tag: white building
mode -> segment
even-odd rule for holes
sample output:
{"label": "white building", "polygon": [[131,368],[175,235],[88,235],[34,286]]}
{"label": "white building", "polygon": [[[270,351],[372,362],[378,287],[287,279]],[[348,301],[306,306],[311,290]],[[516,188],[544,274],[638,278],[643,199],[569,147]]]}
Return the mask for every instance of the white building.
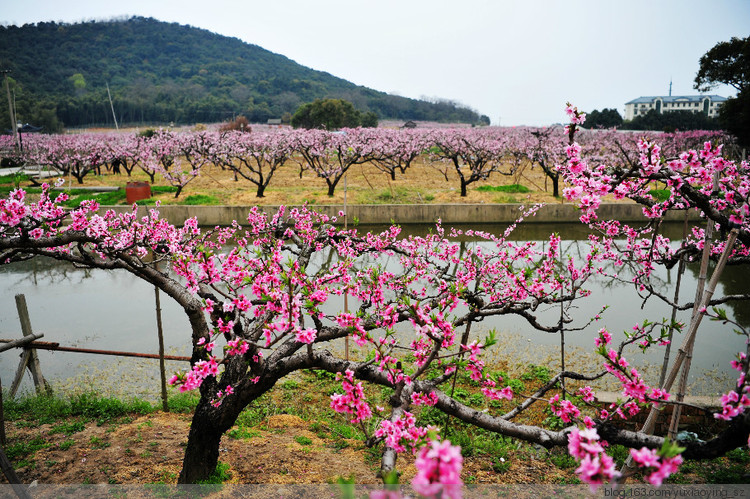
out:
{"label": "white building", "polygon": [[718,95],[690,95],[688,96],[644,96],[630,101],[625,104],[625,120],[630,121],[636,117],[644,115],[651,110],[655,110],[660,113],[675,111],[690,111],[696,113],[701,112],[712,118],[718,117],[718,108],[727,99]]}

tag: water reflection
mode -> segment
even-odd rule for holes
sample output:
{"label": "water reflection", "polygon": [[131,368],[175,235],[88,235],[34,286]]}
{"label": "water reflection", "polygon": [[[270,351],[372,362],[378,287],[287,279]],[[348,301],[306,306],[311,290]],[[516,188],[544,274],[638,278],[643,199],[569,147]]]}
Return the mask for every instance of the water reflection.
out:
{"label": "water reflection", "polygon": [[[0,267],[0,338],[17,338],[21,334],[13,295],[25,293],[34,331],[45,333],[45,340],[72,346],[153,353],[157,352],[154,287],[124,272],[76,269],[72,265],[49,259],[39,258]],[[617,339],[644,319],[657,320],[670,317],[671,310],[654,298],[643,303],[623,273],[621,281],[596,279],[588,284],[593,293],[591,297],[574,303],[569,312],[575,319],[569,329],[583,326],[605,306],[610,305],[601,320],[578,331],[566,333],[569,363],[573,357],[589,359],[598,328],[606,326]],[[731,329],[716,322],[704,321],[697,337],[691,379],[694,388],[691,393],[714,393],[727,387],[726,383],[715,382],[715,378],[729,379],[735,375],[727,363],[744,345],[742,338],[732,333]],[[83,384],[106,381],[116,384],[138,378],[156,380],[156,361],[140,361],[137,371],[112,358],[66,353],[40,352],[43,373],[51,379],[64,379],[84,372],[76,383]],[[501,335],[499,350],[511,356],[511,361],[522,364],[549,362],[553,370],[559,366],[559,335],[534,331],[521,317],[503,316],[475,324],[472,329],[481,335],[495,328]],[[563,238],[563,252],[576,258],[586,255],[588,230],[581,225],[527,224],[518,227],[510,238],[517,241],[533,240],[543,245],[551,233],[559,232]],[[166,347],[169,354],[187,355],[190,329],[186,316],[177,304],[162,294],[162,310]],[[744,292],[750,273],[750,266],[729,267],[722,277],[715,295]],[[17,364],[19,350],[0,353],[0,378],[9,387]],[[697,282],[697,266],[691,266],[683,278],[681,302],[691,301]],[[671,296],[677,270],[659,269],[656,274],[661,292]],[[750,309],[747,303],[727,304],[728,313],[746,326],[750,324]],[[545,324],[556,324],[561,310],[556,306],[538,312]],[[480,226],[457,227],[501,234],[508,225],[485,224]],[[426,235],[435,228],[426,226],[404,226],[403,235]],[[490,245],[463,235],[460,239],[460,252],[466,252],[472,245]],[[657,350],[637,362],[660,365],[664,351]],[[315,267],[330,265],[335,255],[325,253],[310,264]],[[670,224],[664,228],[670,237],[681,237],[682,224]],[[401,265],[396,257],[386,257],[380,264],[392,271]],[[360,231],[381,230],[386,227],[358,227]],[[678,314],[678,320],[688,322],[688,312]],[[339,305],[332,303],[328,312],[336,312]],[[350,300],[350,310],[360,305],[354,300]],[[659,373],[657,368],[649,381],[654,382]],[[157,391],[157,381],[152,381],[153,393]],[[641,357],[633,350],[628,354],[635,358]],[[169,369],[177,369],[180,364],[173,364]],[[409,334],[405,325],[401,332]]]}

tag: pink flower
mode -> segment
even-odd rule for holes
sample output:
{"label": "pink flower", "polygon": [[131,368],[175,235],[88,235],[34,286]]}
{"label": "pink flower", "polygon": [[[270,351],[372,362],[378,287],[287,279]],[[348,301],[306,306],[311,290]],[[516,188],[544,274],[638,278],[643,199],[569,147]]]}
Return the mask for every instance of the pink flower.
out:
{"label": "pink flower", "polygon": [[631,449],[630,454],[633,459],[639,466],[644,467],[648,467],[657,466],[659,463],[659,458],[657,454],[656,450],[645,448],[647,447],[643,447],[639,450]]}
{"label": "pink flower", "polygon": [[460,451],[460,447],[451,445],[450,441],[446,440],[442,441],[433,440],[419,450],[415,463],[417,473],[412,481],[412,485],[415,491],[425,496],[433,497],[441,493],[441,497],[460,498],[462,481],[460,477],[463,459]]}
{"label": "pink flower", "polygon": [[317,336],[317,331],[312,328],[307,328],[307,329],[296,331],[296,337],[297,341],[301,343],[310,344],[314,342]]}

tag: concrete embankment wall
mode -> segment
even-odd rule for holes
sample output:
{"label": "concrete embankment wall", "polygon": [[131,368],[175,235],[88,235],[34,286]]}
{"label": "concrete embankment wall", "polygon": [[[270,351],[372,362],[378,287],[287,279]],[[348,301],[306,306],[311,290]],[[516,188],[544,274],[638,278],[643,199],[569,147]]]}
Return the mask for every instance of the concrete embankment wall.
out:
{"label": "concrete embankment wall", "polygon": [[[416,204],[412,205],[348,205],[348,220],[351,225],[355,220],[362,224],[435,224],[439,218],[444,225],[479,223],[513,223],[521,214],[519,205],[509,204]],[[228,225],[235,219],[241,224],[245,221],[251,206],[196,206],[166,205],[159,208],[161,216],[174,224],[182,224],[187,218],[196,217],[200,224],[205,226]],[[578,223],[579,210],[572,204],[546,204],[535,215],[525,220],[526,223]],[[614,219],[624,222],[645,221],[641,207],[634,204],[613,203],[602,204],[598,212],[601,219]],[[330,216],[336,216],[344,209],[344,205],[313,205],[311,209]],[[130,207],[125,206],[102,207],[106,209],[112,208],[118,212],[129,211]],[[673,212],[668,220],[681,221],[685,215]],[[266,213],[276,213],[278,206],[261,206]],[[138,213],[141,217],[146,214],[147,207],[139,207]],[[698,220],[697,214],[691,212],[691,218]]]}

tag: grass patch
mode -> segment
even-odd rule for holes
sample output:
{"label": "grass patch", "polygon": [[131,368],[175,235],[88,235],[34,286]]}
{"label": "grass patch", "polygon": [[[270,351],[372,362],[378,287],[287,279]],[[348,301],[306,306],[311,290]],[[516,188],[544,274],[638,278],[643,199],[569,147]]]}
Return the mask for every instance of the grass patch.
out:
{"label": "grass patch", "polygon": [[259,436],[261,434],[257,431],[254,431],[244,426],[239,426],[234,428],[233,428],[226,433],[228,437],[236,440],[249,439]]}
{"label": "grass patch", "polygon": [[[7,197],[12,191],[17,188],[13,185],[0,185],[0,194],[3,197]],[[38,194],[42,192],[42,189],[38,187],[23,187],[24,191],[28,194]]]}
{"label": "grass patch", "polygon": [[67,436],[71,436],[73,434],[84,430],[85,426],[83,422],[79,421],[75,421],[71,422],[67,422],[61,423],[52,427],[49,432],[50,434],[61,433]]}
{"label": "grass patch", "polygon": [[523,193],[527,193],[532,192],[528,188],[522,185],[518,184],[512,184],[510,185],[503,185],[497,186],[483,185],[476,188],[477,191],[484,192],[499,192],[513,194]]}
{"label": "grass patch", "polygon": [[302,436],[298,436],[294,438],[295,441],[301,445],[306,446],[310,445],[312,444],[312,440],[308,437]]}
{"label": "grass patch", "polygon": [[[4,414],[6,419],[10,421],[23,421],[27,423],[50,424],[59,423],[59,420],[71,417],[80,417],[85,421],[95,420],[98,424],[102,424],[113,419],[135,413],[140,415],[147,414],[156,410],[150,403],[140,399],[134,399],[126,401],[101,396],[95,393],[85,393],[66,398],[43,395],[35,395],[22,398],[4,400]],[[80,426],[84,422],[72,422],[60,427],[60,432],[66,433]]]}
{"label": "grass patch", "polygon": [[37,451],[51,446],[52,444],[42,437],[38,436],[31,439],[31,440],[24,442],[19,442],[10,444],[5,447],[5,454],[10,460],[19,462],[17,467],[22,467],[20,463],[21,460],[27,461],[25,457],[33,457],[33,454]]}
{"label": "grass patch", "polygon": [[67,439],[60,443],[58,447],[59,447],[59,449],[64,451],[69,449],[71,446],[75,444],[75,440],[71,439]]}
{"label": "grass patch", "polygon": [[99,437],[95,436],[91,436],[90,441],[91,446],[94,448],[99,449],[103,449],[109,447],[111,444],[108,442]]}
{"label": "grass patch", "polygon": [[154,411],[154,407],[147,402],[141,400],[135,399],[129,402],[124,402],[118,399],[112,398],[102,397],[94,393],[83,393],[72,398],[70,402],[71,404],[71,415],[95,420],[100,424],[130,413],[147,414]]}
{"label": "grass patch", "polygon": [[169,185],[170,186],[158,186],[152,185],[151,188],[152,194],[157,193],[174,193],[177,191],[177,187]]}
{"label": "grass patch", "polygon": [[5,183],[13,184],[13,188],[19,188],[21,182],[27,182],[30,180],[30,176],[20,172],[16,172],[18,173],[13,173],[0,175],[0,184],[7,184]]}
{"label": "grass patch", "polygon": [[199,484],[221,484],[230,479],[232,474],[229,472],[230,466],[229,464],[219,461],[215,469],[209,477],[205,480],[196,482]]}
{"label": "grass patch", "polygon": [[185,392],[183,393],[170,394],[168,401],[168,405],[170,412],[181,413],[192,413],[197,405],[200,398],[198,393],[194,392]]}
{"label": "grass patch", "polygon": [[291,379],[285,381],[281,384],[281,388],[284,390],[295,390],[299,389],[300,385],[298,381]]}
{"label": "grass patch", "polygon": [[386,189],[382,189],[378,191],[366,190],[360,191],[357,195],[357,202],[360,204],[417,204],[427,202],[434,200],[434,195],[430,194],[425,194],[422,190],[401,186],[397,186]]}
{"label": "grass patch", "polygon": [[521,379],[527,381],[535,380],[542,383],[546,383],[550,381],[552,377],[551,370],[546,366],[541,366],[533,364],[529,364],[527,372],[526,372],[520,376]]}
{"label": "grass patch", "polygon": [[193,194],[188,196],[181,202],[178,204],[187,205],[218,205],[222,202],[216,197],[211,195],[199,194]]}
{"label": "grass patch", "polygon": [[671,191],[666,189],[650,189],[649,194],[658,202],[663,202],[669,199],[671,195]]}
{"label": "grass patch", "polygon": [[70,197],[60,205],[72,208],[77,208],[84,201],[91,200],[95,200],[101,205],[107,206],[121,204],[126,201],[126,194],[125,190],[121,189],[114,191],[110,191],[97,193],[88,191],[73,189],[69,191],[66,191]]}

